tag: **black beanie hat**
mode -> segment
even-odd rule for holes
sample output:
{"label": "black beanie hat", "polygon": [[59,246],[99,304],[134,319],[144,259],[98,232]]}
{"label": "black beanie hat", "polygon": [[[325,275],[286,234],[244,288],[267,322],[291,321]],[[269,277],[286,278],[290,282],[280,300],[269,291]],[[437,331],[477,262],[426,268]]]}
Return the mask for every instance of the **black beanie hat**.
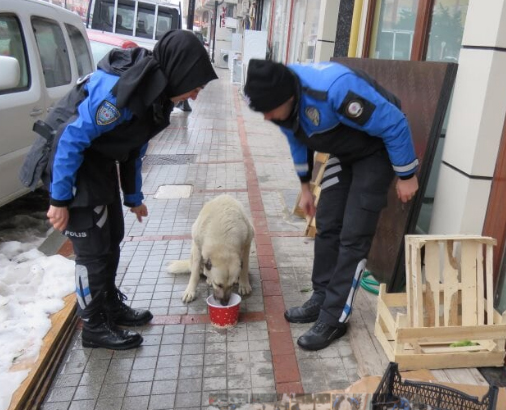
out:
{"label": "black beanie hat", "polygon": [[270,111],[280,106],[296,94],[296,81],[294,75],[285,65],[267,60],[251,59],[248,64],[247,77],[246,83],[244,87],[244,93],[249,106],[252,110],[265,113]]}

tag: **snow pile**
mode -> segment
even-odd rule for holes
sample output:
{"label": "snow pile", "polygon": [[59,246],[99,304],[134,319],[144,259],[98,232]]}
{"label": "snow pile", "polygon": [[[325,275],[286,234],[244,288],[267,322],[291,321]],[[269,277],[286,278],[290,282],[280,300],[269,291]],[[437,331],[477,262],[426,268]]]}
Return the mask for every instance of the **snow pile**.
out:
{"label": "snow pile", "polygon": [[50,315],[61,310],[64,306],[63,298],[74,291],[74,262],[58,255],[48,257],[36,249],[43,242],[43,238],[33,238],[29,241],[13,241],[0,243],[0,398],[0,410],[8,409],[12,395],[29,373],[30,364],[37,360],[42,343],[44,337],[51,327]]}

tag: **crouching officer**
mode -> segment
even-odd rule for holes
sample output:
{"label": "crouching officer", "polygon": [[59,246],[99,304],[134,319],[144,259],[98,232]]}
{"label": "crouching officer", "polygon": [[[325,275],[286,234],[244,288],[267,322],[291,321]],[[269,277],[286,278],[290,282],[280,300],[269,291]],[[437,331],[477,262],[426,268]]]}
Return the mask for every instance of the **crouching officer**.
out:
{"label": "crouching officer", "polygon": [[194,99],[208,82],[217,78],[205,50],[193,33],[178,30],[167,32],[158,42],[152,52],[142,48],[112,51],[99,62],[97,71],[80,81],[54,108],[44,122],[38,122],[34,129],[40,136],[33,146],[22,169],[21,178],[25,185],[34,187],[41,177],[50,190],[50,206],[47,215],[54,228],[60,230],[71,240],[76,258],[75,280],[79,315],[83,320],[82,343],[84,347],[102,347],[112,349],[127,349],[139,346],[143,339],[138,333],[117,326],[139,326],[148,323],[154,316],[147,310],[133,309],[125,304],[125,297],[116,286],[115,278],[120,256],[120,244],[124,235],[124,220],[119,187],[123,190],[123,202],[136,216],[140,223],[148,214],[141,190],[141,160],[149,140],[169,125],[169,116],[175,103],[189,98]]}
{"label": "crouching officer", "polygon": [[418,165],[407,120],[401,111],[398,99],[363,73],[356,72],[338,63],[327,63],[287,66],[269,61],[252,59],[249,63],[244,93],[251,109],[263,113],[265,119],[276,123],[288,139],[296,170],[301,182],[301,208],[309,215],[315,215],[315,206],[309,183],[311,178],[314,151],[331,154],[322,179],[316,219],[315,255],[312,274],[313,294],[302,306],[290,308],[285,313],[286,320],[293,323],[317,322],[297,340],[300,347],[310,350],[322,349],[345,334],[352,307],[352,303],[364,269],[381,210],[386,206],[388,189],[395,175],[398,198],[403,202],[409,201],[419,188],[415,173]]}

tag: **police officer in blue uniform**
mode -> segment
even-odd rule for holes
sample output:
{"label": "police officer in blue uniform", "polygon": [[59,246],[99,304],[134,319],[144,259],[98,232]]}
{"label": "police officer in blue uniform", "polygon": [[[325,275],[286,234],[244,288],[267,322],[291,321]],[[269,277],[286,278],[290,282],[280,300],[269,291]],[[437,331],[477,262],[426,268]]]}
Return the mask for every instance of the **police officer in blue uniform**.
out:
{"label": "police officer in blue uniform", "polygon": [[[398,197],[403,202],[409,201],[418,190],[417,171],[418,164],[407,119],[400,109],[400,101],[364,73],[352,70],[335,62],[288,66],[270,61],[253,59],[249,62],[244,94],[251,109],[263,113],[265,119],[276,123],[287,137],[296,170],[301,182],[301,208],[309,215],[316,215],[315,255],[312,274],[313,294],[302,306],[290,308],[285,313],[286,320],[292,323],[316,323],[298,339],[298,345],[307,350],[323,349],[346,333],[353,302],[366,262],[381,210],[386,206],[388,189],[395,176]],[[331,154],[325,168],[317,211],[310,188],[314,151]]]}
{"label": "police officer in blue uniform", "polygon": [[153,317],[149,310],[134,309],[125,304],[125,297],[116,286],[115,278],[120,256],[120,243],[124,235],[124,221],[119,188],[123,191],[123,202],[136,216],[139,222],[149,214],[143,202],[141,168],[148,141],[169,125],[169,117],[175,103],[189,98],[194,99],[209,81],[217,78],[206,51],[193,33],[181,30],[167,32],[158,42],[152,52],[142,48],[112,51],[99,62],[97,71],[80,81],[54,108],[44,122],[38,122],[33,129],[40,135],[27,157],[20,177],[27,186],[35,186],[41,177],[50,190],[50,206],[47,215],[51,224],[71,239],[76,257],[76,292],[79,316],[83,319],[82,344],[86,347],[101,347],[120,350],[133,348],[142,344],[142,338],[137,332],[123,329],[116,326],[139,326],[148,323]]}

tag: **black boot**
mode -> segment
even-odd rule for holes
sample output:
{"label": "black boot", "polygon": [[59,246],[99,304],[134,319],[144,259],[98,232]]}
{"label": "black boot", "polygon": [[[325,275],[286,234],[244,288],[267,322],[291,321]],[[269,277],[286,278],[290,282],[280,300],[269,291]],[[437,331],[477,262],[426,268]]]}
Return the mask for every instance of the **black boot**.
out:
{"label": "black boot", "polygon": [[309,330],[300,337],[297,342],[300,347],[307,350],[318,350],[323,349],[330,345],[331,342],[345,335],[347,329],[347,325],[343,323],[339,323],[337,327],[325,323],[321,321],[317,321]]}
{"label": "black boot", "polygon": [[111,324],[104,313],[99,313],[87,321],[83,321],[82,342],[82,346],[94,348],[99,347],[115,350],[125,350],[138,347],[144,341],[141,335],[135,332],[118,328]]}
{"label": "black boot", "polygon": [[106,305],[110,320],[116,325],[121,326],[141,326],[147,324],[154,317],[149,310],[138,309],[134,309],[126,305],[124,302],[128,297],[116,288],[111,291],[108,291],[106,297]]}
{"label": "black boot", "polygon": [[299,307],[293,307],[284,312],[284,316],[287,321],[291,323],[308,323],[316,321],[318,319],[320,311],[320,305],[310,299],[301,306]]}

